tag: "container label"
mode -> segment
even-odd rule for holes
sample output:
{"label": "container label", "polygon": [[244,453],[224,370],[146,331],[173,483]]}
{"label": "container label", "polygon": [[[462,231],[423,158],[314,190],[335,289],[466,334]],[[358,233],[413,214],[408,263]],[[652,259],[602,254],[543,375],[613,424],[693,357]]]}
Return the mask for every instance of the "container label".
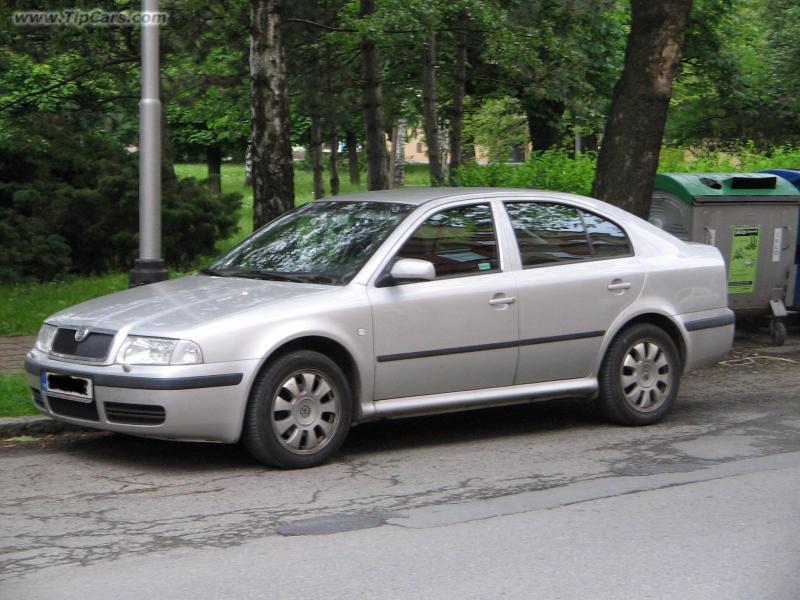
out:
{"label": "container label", "polygon": [[728,280],[728,294],[750,293],[754,292],[758,265],[760,234],[760,227],[738,227],[733,229],[731,247],[731,253]]}
{"label": "container label", "polygon": [[780,262],[781,255],[783,243],[783,227],[779,228],[775,228],[774,231],[772,253],[772,262]]}

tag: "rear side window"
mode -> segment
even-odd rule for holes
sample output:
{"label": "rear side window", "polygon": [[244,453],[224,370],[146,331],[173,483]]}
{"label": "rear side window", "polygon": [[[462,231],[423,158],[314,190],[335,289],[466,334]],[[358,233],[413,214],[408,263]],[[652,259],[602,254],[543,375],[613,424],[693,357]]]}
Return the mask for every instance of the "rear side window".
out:
{"label": "rear side window", "polygon": [[585,224],[590,237],[593,251],[597,258],[605,258],[621,256],[627,256],[632,254],[632,248],[629,240],[623,230],[614,223],[592,213],[581,211],[583,215]]}
{"label": "rear side window", "polygon": [[523,267],[533,266],[588,259],[592,257],[588,241],[578,209],[558,204],[531,202],[506,203],[506,207],[520,250]]}
{"label": "rear side window", "polygon": [[622,229],[614,223],[597,215],[572,207],[554,203],[536,202],[506,203],[506,208],[513,227],[520,251],[523,265],[525,267],[632,255],[632,248],[630,242]]}
{"label": "rear side window", "polygon": [[411,258],[431,261],[435,266],[437,278],[458,276],[495,271],[499,268],[498,249],[491,208],[489,204],[478,204],[452,208],[442,211],[427,219],[406,242],[398,253],[397,258]]}

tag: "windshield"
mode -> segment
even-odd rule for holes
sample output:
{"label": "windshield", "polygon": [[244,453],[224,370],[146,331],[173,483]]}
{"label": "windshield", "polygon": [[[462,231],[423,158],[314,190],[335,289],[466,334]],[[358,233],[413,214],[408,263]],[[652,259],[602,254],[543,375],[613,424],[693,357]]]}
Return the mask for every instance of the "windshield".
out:
{"label": "windshield", "polygon": [[244,277],[290,281],[337,284],[348,283],[402,219],[411,212],[414,206],[394,203],[362,202],[316,201],[290,212],[262,228],[201,272],[210,275]]}

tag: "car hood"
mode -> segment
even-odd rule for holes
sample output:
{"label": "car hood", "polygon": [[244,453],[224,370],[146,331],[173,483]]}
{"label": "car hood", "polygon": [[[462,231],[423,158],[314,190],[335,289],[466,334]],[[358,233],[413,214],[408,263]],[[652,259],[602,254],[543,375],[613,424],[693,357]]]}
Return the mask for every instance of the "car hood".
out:
{"label": "car hood", "polygon": [[341,288],[337,286],[258,280],[241,278],[195,275],[138,287],[88,301],[63,310],[48,318],[47,322],[58,325],[84,325],[96,328],[117,331],[123,328],[132,333],[157,335],[160,331],[186,329],[257,307],[295,300],[302,297],[333,292]]}

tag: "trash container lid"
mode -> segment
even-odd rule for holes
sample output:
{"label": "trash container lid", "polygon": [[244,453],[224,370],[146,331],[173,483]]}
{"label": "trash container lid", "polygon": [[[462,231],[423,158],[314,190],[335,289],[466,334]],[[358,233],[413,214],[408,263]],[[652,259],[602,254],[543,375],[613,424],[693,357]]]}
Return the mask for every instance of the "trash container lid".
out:
{"label": "trash container lid", "polygon": [[785,179],[791,183],[794,184],[797,189],[800,190],[800,170],[788,169],[767,169],[759,172],[763,173],[768,173],[777,175]]}
{"label": "trash container lid", "polygon": [[655,179],[654,191],[665,191],[674,194],[688,204],[716,202],[761,202],[800,203],[800,190],[783,178],[770,173],[658,173]]}

